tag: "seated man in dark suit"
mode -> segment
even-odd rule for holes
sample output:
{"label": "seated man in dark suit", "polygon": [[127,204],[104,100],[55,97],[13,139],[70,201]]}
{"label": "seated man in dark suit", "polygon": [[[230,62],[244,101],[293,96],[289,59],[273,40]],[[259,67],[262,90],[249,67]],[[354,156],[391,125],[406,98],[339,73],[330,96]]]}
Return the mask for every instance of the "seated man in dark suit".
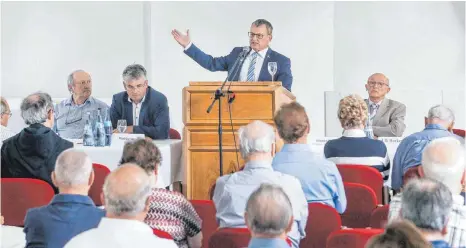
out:
{"label": "seated man in dark suit", "polygon": [[169,115],[169,110],[167,98],[161,93],[148,86],[148,81],[146,77],[147,72],[143,66],[138,64],[133,64],[126,67],[122,74],[125,91],[115,94],[113,97],[110,113],[113,128],[117,128],[117,121],[123,119],[127,121],[127,126],[126,133],[131,133],[144,134],[153,139],[168,139],[170,126]]}
{"label": "seated man in dark suit", "polygon": [[52,182],[51,178],[51,174],[54,169],[56,159],[61,152],[69,148],[73,147],[73,143],[61,138],[51,129],[54,124],[54,112],[52,98],[46,93],[34,93],[25,98],[21,104],[21,115],[25,122],[29,127],[24,128],[21,132],[3,142],[1,149],[1,173],[2,178],[34,178],[43,180],[47,182],[57,191]]}
{"label": "seated man in dark suit", "polygon": [[[269,21],[262,19],[258,19],[252,23],[248,37],[249,35],[250,50],[243,62],[238,68],[234,70],[233,66],[238,57],[243,54],[243,47],[235,47],[228,55],[221,57],[213,57],[203,52],[191,42],[188,29],[186,36],[177,30],[173,30],[172,34],[175,39],[184,49],[186,54],[203,67],[211,71],[228,71],[229,81],[281,81],[284,88],[291,90],[292,82],[291,63],[289,58],[271,49],[269,45],[272,39],[272,35],[273,27]],[[270,62],[275,62],[276,66],[276,72],[273,77],[269,72],[268,67]]]}
{"label": "seated man in dark suit", "polygon": [[33,247],[62,248],[72,238],[77,235],[92,228],[97,227],[101,219],[105,215],[105,211],[96,207],[92,199],[88,196],[88,192],[94,180],[94,174],[91,160],[84,152],[73,149],[69,149],[60,154],[57,159],[55,169],[52,174],[52,179],[54,183],[59,189],[59,194],[55,195],[49,205],[28,210],[25,219],[24,233],[26,234],[27,247]]}

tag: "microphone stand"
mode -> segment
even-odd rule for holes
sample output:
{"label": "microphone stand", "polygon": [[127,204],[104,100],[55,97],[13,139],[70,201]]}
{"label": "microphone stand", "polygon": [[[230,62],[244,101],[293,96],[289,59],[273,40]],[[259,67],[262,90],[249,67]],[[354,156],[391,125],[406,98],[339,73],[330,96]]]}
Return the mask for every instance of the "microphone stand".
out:
{"label": "microphone stand", "polygon": [[[227,81],[230,81],[230,75],[232,74],[228,74],[225,80],[222,84],[220,88],[216,90],[214,94],[214,98],[207,110],[207,113],[210,113],[216,101],[218,101],[218,128],[219,150],[219,168],[220,176],[223,176],[223,150],[222,137],[223,133],[222,129],[221,106],[221,98],[226,96],[223,92],[223,89]],[[245,52],[250,50],[243,49],[243,52],[239,54],[239,55],[234,64],[233,63],[233,68],[232,72],[233,72],[238,69],[238,63],[239,61],[244,59],[247,54]]]}

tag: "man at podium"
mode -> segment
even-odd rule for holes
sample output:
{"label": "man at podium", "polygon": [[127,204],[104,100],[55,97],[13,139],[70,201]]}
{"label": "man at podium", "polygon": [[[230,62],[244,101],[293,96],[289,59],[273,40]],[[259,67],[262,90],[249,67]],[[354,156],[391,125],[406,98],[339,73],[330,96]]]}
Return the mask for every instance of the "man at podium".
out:
{"label": "man at podium", "polygon": [[[291,91],[292,82],[291,63],[289,58],[269,48],[269,45],[272,39],[272,34],[273,28],[270,22],[264,19],[258,19],[251,24],[250,32],[248,32],[250,47],[235,47],[228,55],[220,57],[213,57],[205,53],[192,43],[189,34],[189,29],[185,35],[175,29],[171,32],[174,38],[184,49],[184,52],[201,66],[211,71],[228,71],[229,81],[281,81],[283,87]],[[236,70],[233,66],[237,60],[240,61]]]}

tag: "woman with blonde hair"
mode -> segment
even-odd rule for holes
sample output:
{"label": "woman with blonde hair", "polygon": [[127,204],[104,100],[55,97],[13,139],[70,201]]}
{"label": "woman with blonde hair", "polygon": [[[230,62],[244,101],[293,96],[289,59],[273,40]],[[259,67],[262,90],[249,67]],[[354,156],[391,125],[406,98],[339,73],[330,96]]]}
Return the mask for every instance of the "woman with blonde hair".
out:
{"label": "woman with blonde hair", "polygon": [[358,95],[349,95],[340,100],[337,114],[343,129],[344,129],[342,137],[327,142],[324,148],[325,157],[337,164],[353,164],[370,166],[381,172],[384,180],[388,180],[390,166],[390,162],[385,144],[381,141],[368,138],[364,130],[368,116],[367,106],[363,99]]}

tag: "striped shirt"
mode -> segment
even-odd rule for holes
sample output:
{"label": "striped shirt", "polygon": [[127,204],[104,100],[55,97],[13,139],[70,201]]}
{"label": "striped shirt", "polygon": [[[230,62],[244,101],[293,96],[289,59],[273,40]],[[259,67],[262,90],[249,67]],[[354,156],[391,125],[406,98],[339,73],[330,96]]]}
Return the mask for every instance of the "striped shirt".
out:
{"label": "striped shirt", "polygon": [[350,129],[344,131],[342,137],[334,140],[330,140],[325,144],[324,151],[325,157],[336,164],[353,164],[370,166],[380,171],[385,181],[387,181],[389,176],[390,162],[385,144],[381,141],[367,138],[364,131],[360,129]]}

